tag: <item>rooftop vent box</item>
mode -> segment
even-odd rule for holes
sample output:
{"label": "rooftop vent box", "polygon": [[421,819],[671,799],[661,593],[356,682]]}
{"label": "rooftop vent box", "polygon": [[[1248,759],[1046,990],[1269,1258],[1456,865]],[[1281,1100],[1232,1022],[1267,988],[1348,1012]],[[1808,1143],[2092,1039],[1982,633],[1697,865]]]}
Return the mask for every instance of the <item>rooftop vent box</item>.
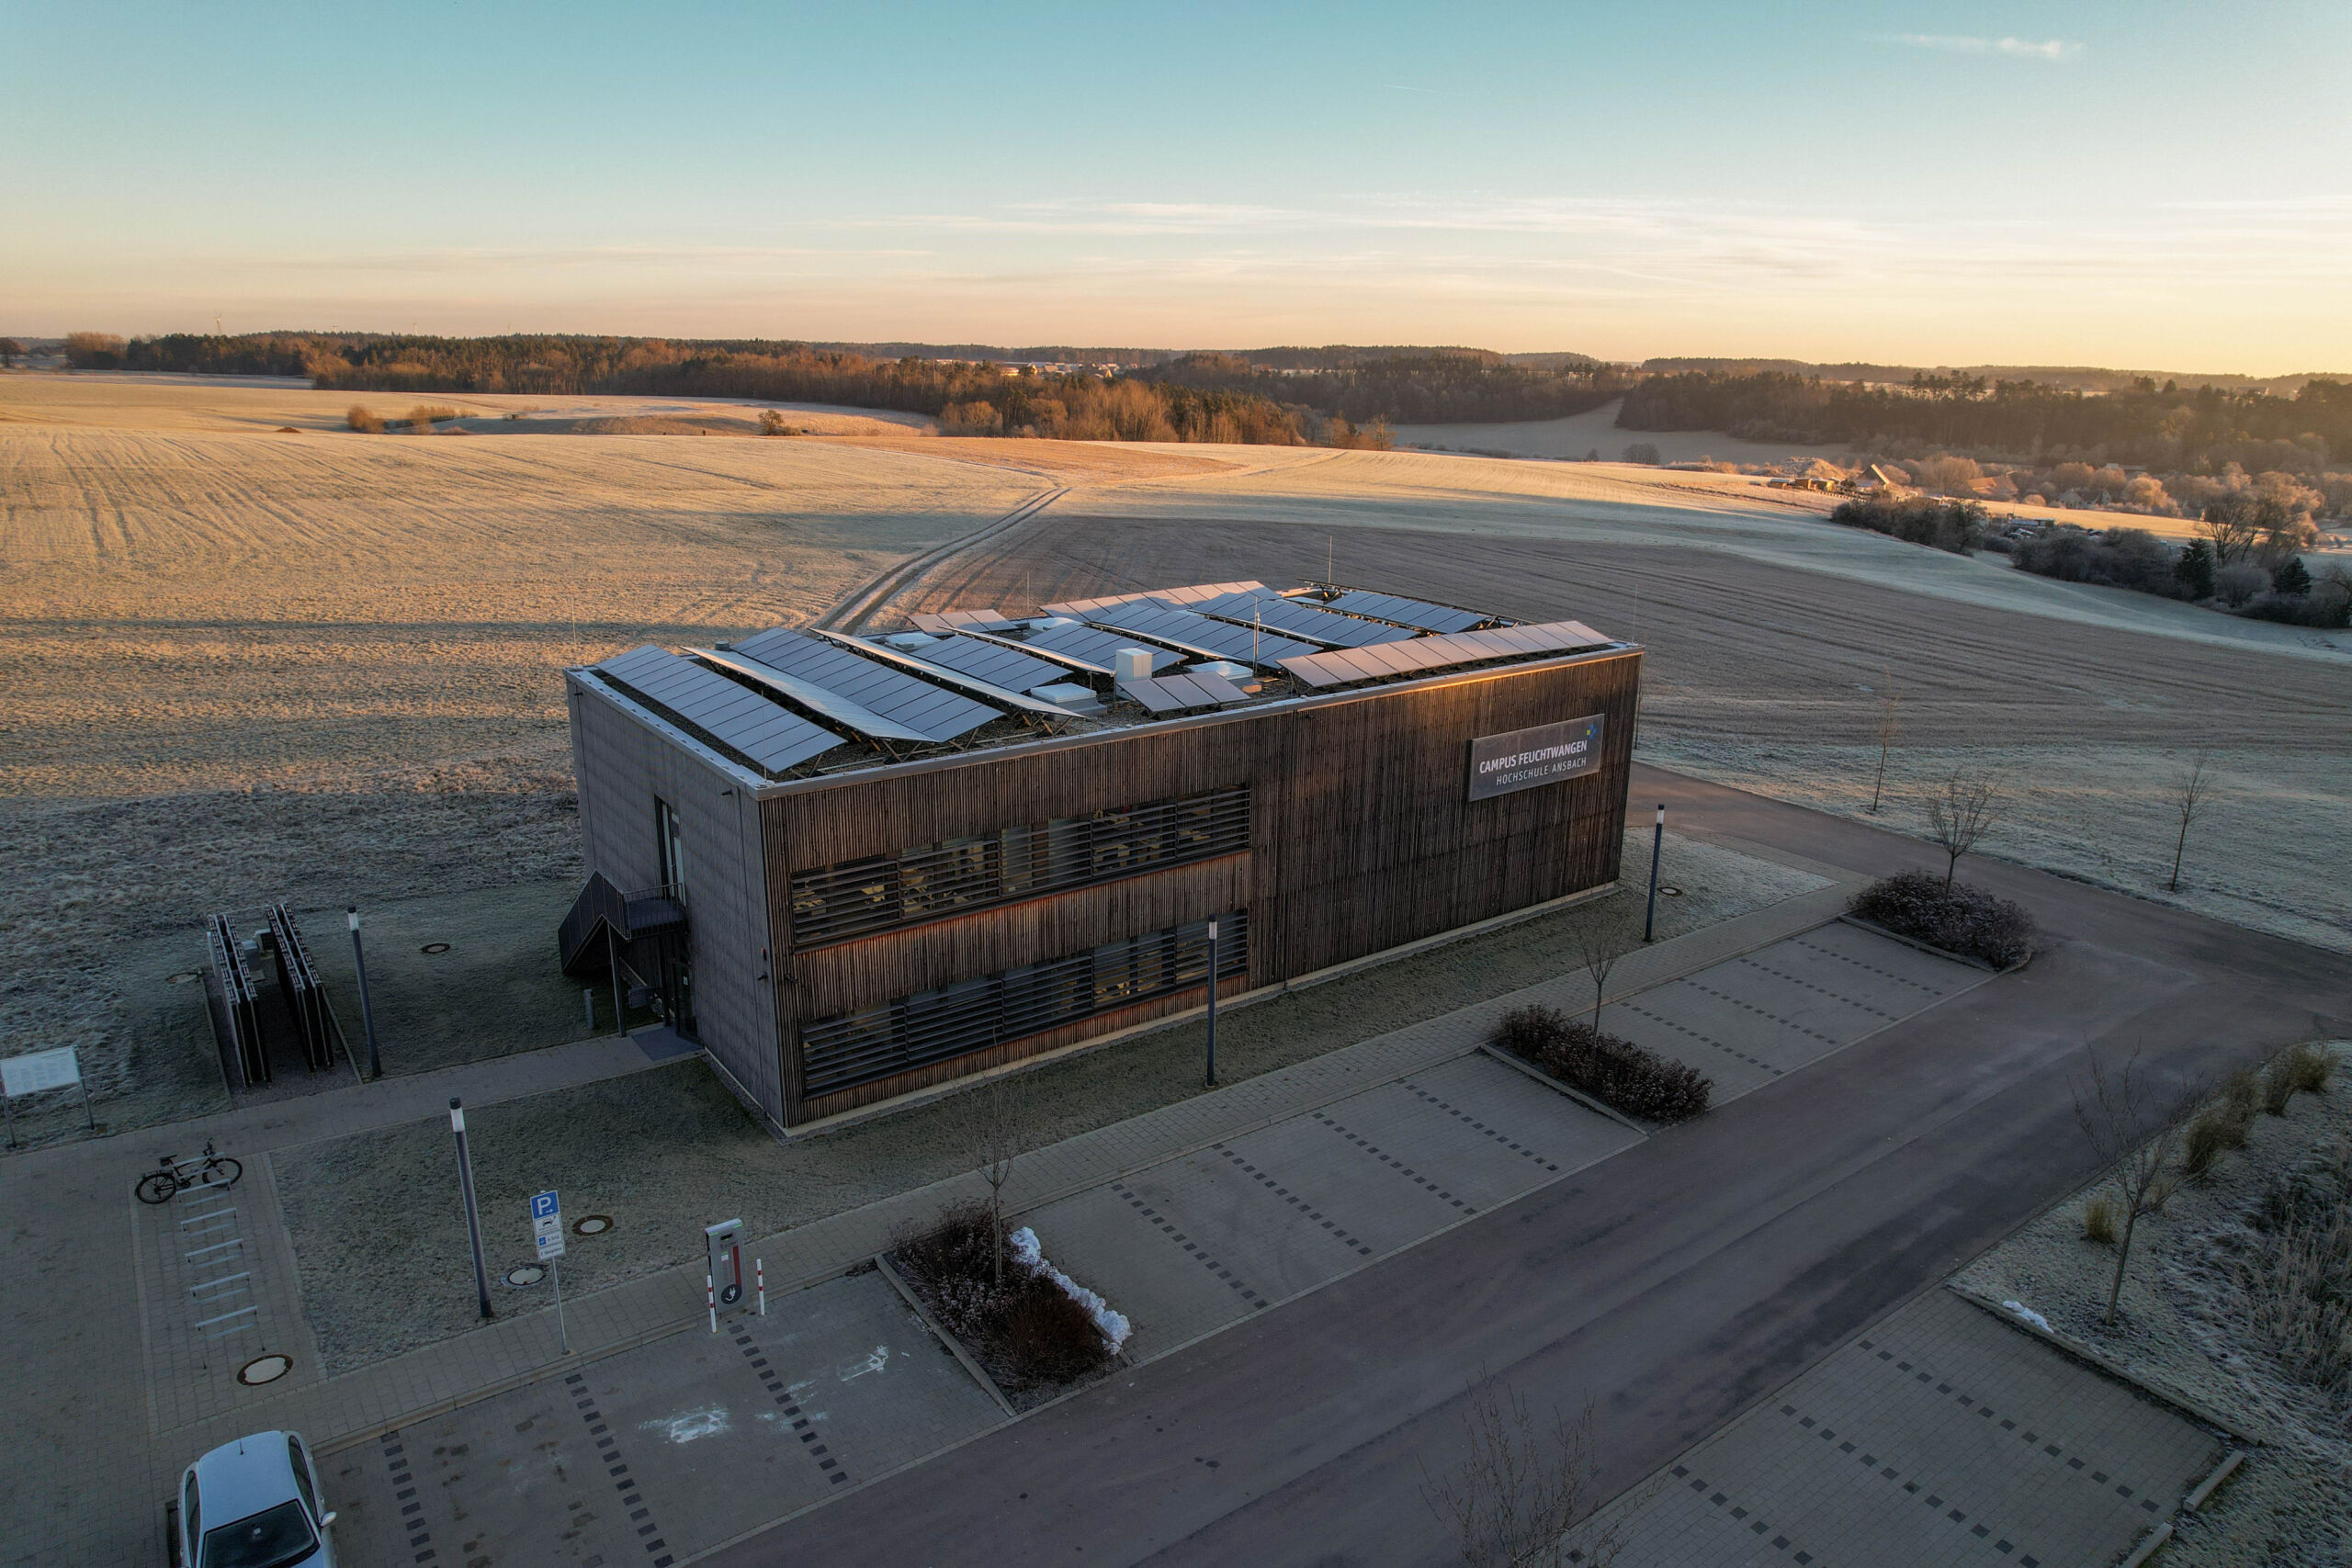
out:
{"label": "rooftop vent box", "polygon": [[891,635],[883,639],[888,647],[902,651],[912,651],[933,643],[938,639],[927,634],[910,631]]}
{"label": "rooftop vent box", "polygon": [[1127,648],[1119,649],[1114,655],[1114,671],[1118,681],[1148,680],[1152,674],[1152,656],[1148,650]]}
{"label": "rooftop vent box", "polygon": [[1101,705],[1096,694],[1087,686],[1067,682],[1044,685],[1032,689],[1029,695],[1074,711],[1099,708]]}
{"label": "rooftop vent box", "polygon": [[1189,667],[1190,671],[1215,675],[1237,683],[1254,680],[1255,673],[1250,667],[1231,660],[1218,660],[1199,662]]}
{"label": "rooftop vent box", "polygon": [[1072,617],[1050,615],[1033,619],[1025,623],[1029,629],[1042,631],[1077,624]]}

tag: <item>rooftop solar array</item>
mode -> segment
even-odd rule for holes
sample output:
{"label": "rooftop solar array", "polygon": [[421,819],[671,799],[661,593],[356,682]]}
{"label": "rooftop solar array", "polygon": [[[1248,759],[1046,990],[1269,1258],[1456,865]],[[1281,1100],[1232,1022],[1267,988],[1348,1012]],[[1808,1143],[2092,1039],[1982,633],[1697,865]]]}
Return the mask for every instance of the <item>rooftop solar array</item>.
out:
{"label": "rooftop solar array", "polygon": [[1091,611],[1148,600],[1188,605],[1205,600],[1227,596],[1238,592],[1264,591],[1264,585],[1254,579],[1240,581],[1184,586],[1063,602],[1042,606],[1048,614],[1092,619]]}
{"label": "rooftop solar array", "polygon": [[1325,603],[1329,608],[1352,615],[1371,616],[1432,632],[1457,633],[1493,623],[1500,617],[1413,599],[1361,590],[1350,590]]}
{"label": "rooftop solar array", "polygon": [[944,635],[966,629],[996,632],[1011,630],[1017,625],[994,608],[984,610],[950,610],[935,613],[916,613],[910,618],[919,629],[937,635]]}
{"label": "rooftop solar array", "polygon": [[1023,693],[1066,679],[1067,667],[1044,660],[998,643],[985,642],[973,637],[952,636],[932,644],[907,650],[907,657],[946,668],[987,683],[1016,693]]}
{"label": "rooftop solar array", "polygon": [[1315,652],[1317,646],[1272,631],[1238,626],[1167,604],[1146,600],[1090,613],[1089,619],[1097,625],[1114,627],[1180,647],[1199,655],[1270,664],[1289,657]]}
{"label": "rooftop solar array", "polygon": [[1191,605],[1193,611],[1244,625],[1250,623],[1254,615],[1259,625],[1322,644],[1340,647],[1358,647],[1408,638],[1417,635],[1413,629],[1355,617],[1325,609],[1310,601],[1289,598],[1262,591],[1227,594]]}
{"label": "rooftop solar array", "polygon": [[1144,706],[1152,716],[1217,706],[1248,700],[1250,694],[1222,677],[1204,671],[1196,671],[1144,681],[1125,681],[1118,683],[1121,692]]}
{"label": "rooftop solar array", "polygon": [[873,738],[942,742],[951,740],[1001,716],[1000,710],[806,633],[780,627],[736,642],[729,652],[753,660],[794,683],[794,700]]}
{"label": "rooftop solar array", "polygon": [[593,667],[610,684],[681,720],[765,773],[775,775],[845,743],[842,739],[737,682],[689,660],[649,644]]}
{"label": "rooftop solar array", "polygon": [[[859,654],[929,680],[967,692],[989,704],[1018,712],[1057,718],[1067,716],[1068,708],[922,659],[917,654],[931,652],[937,643],[915,651],[907,651],[838,633],[820,630],[815,633]],[[1069,673],[1065,667],[1032,660],[1053,672],[1047,679],[1067,679]],[[974,647],[991,647],[975,640]],[[964,641],[963,637],[942,640]]]}
{"label": "rooftop solar array", "polygon": [[1182,655],[1140,644],[1136,639],[1082,625],[1075,624],[1024,634],[1015,646],[1022,649],[1044,653],[1063,663],[1100,674],[1114,674],[1114,656],[1121,649],[1141,648],[1151,655],[1153,672],[1183,661]]}
{"label": "rooftop solar array", "polygon": [[1422,637],[1358,649],[1333,650],[1282,660],[1282,667],[1305,687],[1317,691],[1363,682],[1416,677],[1462,666],[1505,659],[1525,659],[1611,645],[1610,639],[1576,621],[1519,626]]}

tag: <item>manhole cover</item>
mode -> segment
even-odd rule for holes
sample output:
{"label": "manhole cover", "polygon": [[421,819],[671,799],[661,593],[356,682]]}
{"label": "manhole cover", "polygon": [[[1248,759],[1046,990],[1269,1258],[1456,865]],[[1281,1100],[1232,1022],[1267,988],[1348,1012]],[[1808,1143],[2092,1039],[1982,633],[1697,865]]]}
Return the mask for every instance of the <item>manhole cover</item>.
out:
{"label": "manhole cover", "polygon": [[523,1288],[537,1284],[546,1277],[547,1269],[535,1264],[516,1267],[508,1270],[503,1277],[505,1283],[511,1287]]}
{"label": "manhole cover", "polygon": [[189,970],[175,973],[166,976],[166,983],[176,986],[191,983],[200,978],[200,971]]}
{"label": "manhole cover", "polygon": [[582,1217],[572,1226],[573,1234],[585,1236],[600,1235],[609,1230],[613,1223],[610,1217],[599,1214],[593,1214]]}
{"label": "manhole cover", "polygon": [[239,1382],[251,1386],[265,1384],[283,1377],[291,1369],[290,1356],[272,1352],[257,1357],[244,1364],[237,1374]]}
{"label": "manhole cover", "polygon": [[424,944],[420,950],[424,954],[435,955],[450,951],[451,944],[446,942],[437,942]]}
{"label": "manhole cover", "polygon": [[1678,886],[1670,885],[1660,886],[1659,892],[1663,895],[1668,897],[1679,897],[1683,896],[1683,889]]}

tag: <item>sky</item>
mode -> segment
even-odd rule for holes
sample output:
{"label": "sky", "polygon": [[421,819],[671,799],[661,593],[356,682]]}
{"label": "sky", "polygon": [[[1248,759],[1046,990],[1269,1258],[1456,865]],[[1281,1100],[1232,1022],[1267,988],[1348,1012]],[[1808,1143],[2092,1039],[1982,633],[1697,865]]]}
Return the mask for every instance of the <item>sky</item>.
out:
{"label": "sky", "polygon": [[2267,375],[2352,367],[2352,6],[2330,3],[1767,4],[1072,5],[408,4],[386,6],[0,2],[0,333],[345,329],[464,333],[516,331],[1162,347],[1440,343],[1637,358],[1705,355],[1944,364],[2092,365]]}

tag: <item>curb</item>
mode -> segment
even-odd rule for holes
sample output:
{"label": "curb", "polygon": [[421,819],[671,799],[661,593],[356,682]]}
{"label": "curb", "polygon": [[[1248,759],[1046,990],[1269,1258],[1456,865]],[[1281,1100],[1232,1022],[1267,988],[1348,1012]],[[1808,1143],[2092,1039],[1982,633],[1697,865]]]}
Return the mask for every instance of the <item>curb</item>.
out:
{"label": "curb", "polygon": [[1623,1125],[1645,1139],[1653,1134],[1654,1130],[1503,1050],[1489,1043],[1482,1043],[1475,1050],[1522,1073],[1547,1088]]}
{"label": "curb", "polygon": [[2190,1396],[2155,1385],[2094,1347],[2053,1330],[2044,1330],[2019,1318],[1986,1296],[1956,1282],[1947,1281],[1945,1288],[2008,1325],[2115,1379],[2157,1403],[2250,1445],[2264,1446],[2265,1438],[2247,1429],[2244,1422],[2223,1416]]}
{"label": "curb", "polygon": [[2201,1511],[2215,1491],[2244,1464],[2247,1457],[2243,1450],[2232,1450],[2218,1467],[2195,1487],[2183,1500],[2182,1508],[2189,1512]]}
{"label": "curb", "polygon": [[2123,1561],[2119,1568],[2140,1568],[2170,1540],[2174,1529],[2169,1521],[2156,1525]]}
{"label": "curb", "polygon": [[1952,952],[1908,936],[1849,912],[1842,912],[1836,918],[1839,921],[1935,956],[1996,975],[2013,974],[2027,967],[2039,953],[2038,950],[2015,964],[2003,968],[1978,958]]}
{"label": "curb", "polygon": [[1000,1388],[960,1343],[957,1337],[944,1330],[884,1256],[876,1254],[874,1258],[879,1271],[933,1337],[946,1348],[963,1368],[989,1396],[1008,1418],[1017,1418],[1019,1414]]}

